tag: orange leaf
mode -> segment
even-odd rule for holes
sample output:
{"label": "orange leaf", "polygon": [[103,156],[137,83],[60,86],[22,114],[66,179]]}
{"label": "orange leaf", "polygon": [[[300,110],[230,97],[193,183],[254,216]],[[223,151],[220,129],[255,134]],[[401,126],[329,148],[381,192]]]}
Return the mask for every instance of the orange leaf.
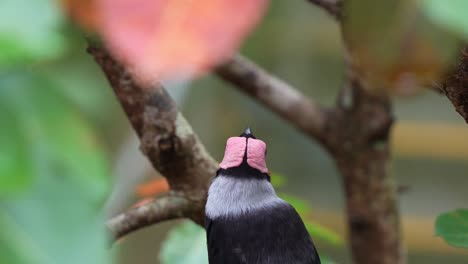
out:
{"label": "orange leaf", "polygon": [[98,11],[102,17],[101,32],[111,51],[127,64],[134,67],[144,80],[159,78],[182,78],[193,77],[210,69],[232,54],[239,46],[242,40],[260,19],[267,5],[268,0],[98,0]]}
{"label": "orange leaf", "polygon": [[142,184],[137,187],[136,192],[140,197],[152,197],[158,194],[163,193],[169,192],[170,187],[166,179],[164,178],[156,178],[158,179],[149,180],[151,181]]}

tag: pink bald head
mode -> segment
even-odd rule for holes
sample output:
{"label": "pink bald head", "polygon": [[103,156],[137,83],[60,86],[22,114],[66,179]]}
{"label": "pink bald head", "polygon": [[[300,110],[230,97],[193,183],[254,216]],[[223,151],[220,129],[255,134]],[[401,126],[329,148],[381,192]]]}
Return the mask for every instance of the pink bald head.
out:
{"label": "pink bald head", "polygon": [[252,138],[248,138],[247,149],[247,162],[251,167],[255,168],[264,173],[268,173],[268,169],[266,165],[266,145],[263,141],[256,139]]}
{"label": "pink bald head", "polygon": [[250,167],[257,169],[263,173],[268,173],[268,168],[267,168],[265,159],[266,157],[266,145],[263,141],[256,139],[252,138],[240,137],[230,137],[227,141],[225,152],[223,160],[220,164],[220,168],[226,169],[239,166],[242,163],[245,153],[247,153],[247,162]]}
{"label": "pink bald head", "polygon": [[242,163],[245,151],[246,145],[246,138],[242,137],[232,137],[227,140],[224,157],[222,162],[221,162],[219,166],[224,169],[226,169],[239,166]]}

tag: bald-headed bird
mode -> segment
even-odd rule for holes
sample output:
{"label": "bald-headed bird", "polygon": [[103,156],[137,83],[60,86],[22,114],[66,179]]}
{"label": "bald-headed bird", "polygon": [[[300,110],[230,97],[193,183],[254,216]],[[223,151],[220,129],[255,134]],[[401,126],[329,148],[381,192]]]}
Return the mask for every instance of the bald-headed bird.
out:
{"label": "bald-headed bird", "polygon": [[266,143],[254,137],[248,127],[239,137],[232,137],[227,140],[224,157],[219,166],[220,168],[209,189],[205,213],[206,217],[205,225],[207,233],[207,241],[209,260],[209,264],[320,264],[320,259],[312,240],[307,231],[303,222],[297,212],[290,204],[279,198],[270,182],[269,172],[266,165]]}

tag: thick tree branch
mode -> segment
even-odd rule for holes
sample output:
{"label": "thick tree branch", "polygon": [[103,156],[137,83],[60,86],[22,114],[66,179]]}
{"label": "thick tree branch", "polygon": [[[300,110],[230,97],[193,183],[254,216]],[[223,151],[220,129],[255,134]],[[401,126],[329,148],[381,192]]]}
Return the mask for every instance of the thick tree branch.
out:
{"label": "thick tree branch", "polygon": [[389,134],[393,122],[389,99],[376,96],[368,93],[354,76],[349,76],[348,83],[340,95],[338,106],[335,112],[336,121],[329,124],[332,137],[332,153],[343,180],[345,192],[350,241],[354,263],[365,264],[399,264],[404,263],[404,256],[402,252],[397,194],[390,170]]}
{"label": "thick tree branch", "polygon": [[239,89],[254,98],[291,123],[304,133],[316,139],[322,144],[326,144],[327,133],[325,132],[325,128],[327,116],[327,111],[288,84],[267,72],[257,65],[240,55],[236,55],[217,69],[216,72],[221,78],[233,84]]}
{"label": "thick tree branch", "polygon": [[457,65],[453,71],[447,75],[446,79],[442,83],[439,87],[445,94],[452,103],[457,111],[465,120],[468,124],[468,48],[464,48],[464,49],[461,53],[459,61]]}
{"label": "thick tree branch", "polygon": [[322,8],[328,12],[329,14],[337,19],[341,19],[342,13],[342,8],[343,0],[307,0],[310,2]]}
{"label": "thick tree branch", "polygon": [[158,200],[139,209],[133,209],[127,213],[109,221],[109,225],[115,233],[116,237],[155,222],[180,217],[186,217],[203,226],[204,218],[204,208],[207,190],[211,179],[215,174],[218,165],[207,152],[185,119],[178,111],[174,102],[160,84],[146,85],[136,81],[129,70],[125,68],[108,54],[106,50],[95,45],[91,45],[88,49],[102,69],[109,81],[111,86],[124,110],[131,124],[141,140],[141,150],[148,157],[154,168],[167,178],[171,188],[171,196]]}

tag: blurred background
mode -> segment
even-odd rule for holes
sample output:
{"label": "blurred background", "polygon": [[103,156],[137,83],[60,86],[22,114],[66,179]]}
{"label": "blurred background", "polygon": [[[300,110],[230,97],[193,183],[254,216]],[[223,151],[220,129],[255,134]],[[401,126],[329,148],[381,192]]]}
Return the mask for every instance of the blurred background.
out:
{"label": "blurred background", "polygon": [[[22,1],[0,3],[0,30],[12,33],[0,50],[0,263],[110,263],[131,264],[168,263],[201,263],[191,259],[203,259],[204,235],[202,230],[183,221],[163,223],[134,233],[120,241],[113,247],[109,256],[102,227],[104,220],[128,208],[141,199],[135,191],[140,183],[159,177],[138,150],[138,141],[101,71],[85,50],[84,34],[68,22],[57,8],[42,1]],[[209,75],[192,83],[181,85],[167,84],[167,88],[210,153],[220,161],[227,137],[240,134],[246,126],[250,126],[255,135],[268,143],[268,164],[280,192],[296,200],[295,205],[309,208],[303,214],[315,225],[316,241],[319,252],[337,263],[351,263],[346,238],[343,192],[339,176],[333,162],[320,146],[294,129],[287,123],[229,85]],[[403,235],[410,263],[444,263],[459,264],[468,262],[468,251],[451,247],[434,235],[434,219],[440,213],[468,205],[468,127],[446,98],[432,91],[423,91],[417,95],[395,100],[394,109],[397,122],[392,135],[393,173],[401,190],[400,203],[403,219]],[[338,24],[322,11],[301,1],[274,1],[263,21],[245,43],[242,53],[324,105],[332,105],[343,81],[343,49]],[[15,17],[21,8],[23,17],[41,21],[33,24],[27,18],[19,21]],[[176,256],[184,251],[188,256]]]}

